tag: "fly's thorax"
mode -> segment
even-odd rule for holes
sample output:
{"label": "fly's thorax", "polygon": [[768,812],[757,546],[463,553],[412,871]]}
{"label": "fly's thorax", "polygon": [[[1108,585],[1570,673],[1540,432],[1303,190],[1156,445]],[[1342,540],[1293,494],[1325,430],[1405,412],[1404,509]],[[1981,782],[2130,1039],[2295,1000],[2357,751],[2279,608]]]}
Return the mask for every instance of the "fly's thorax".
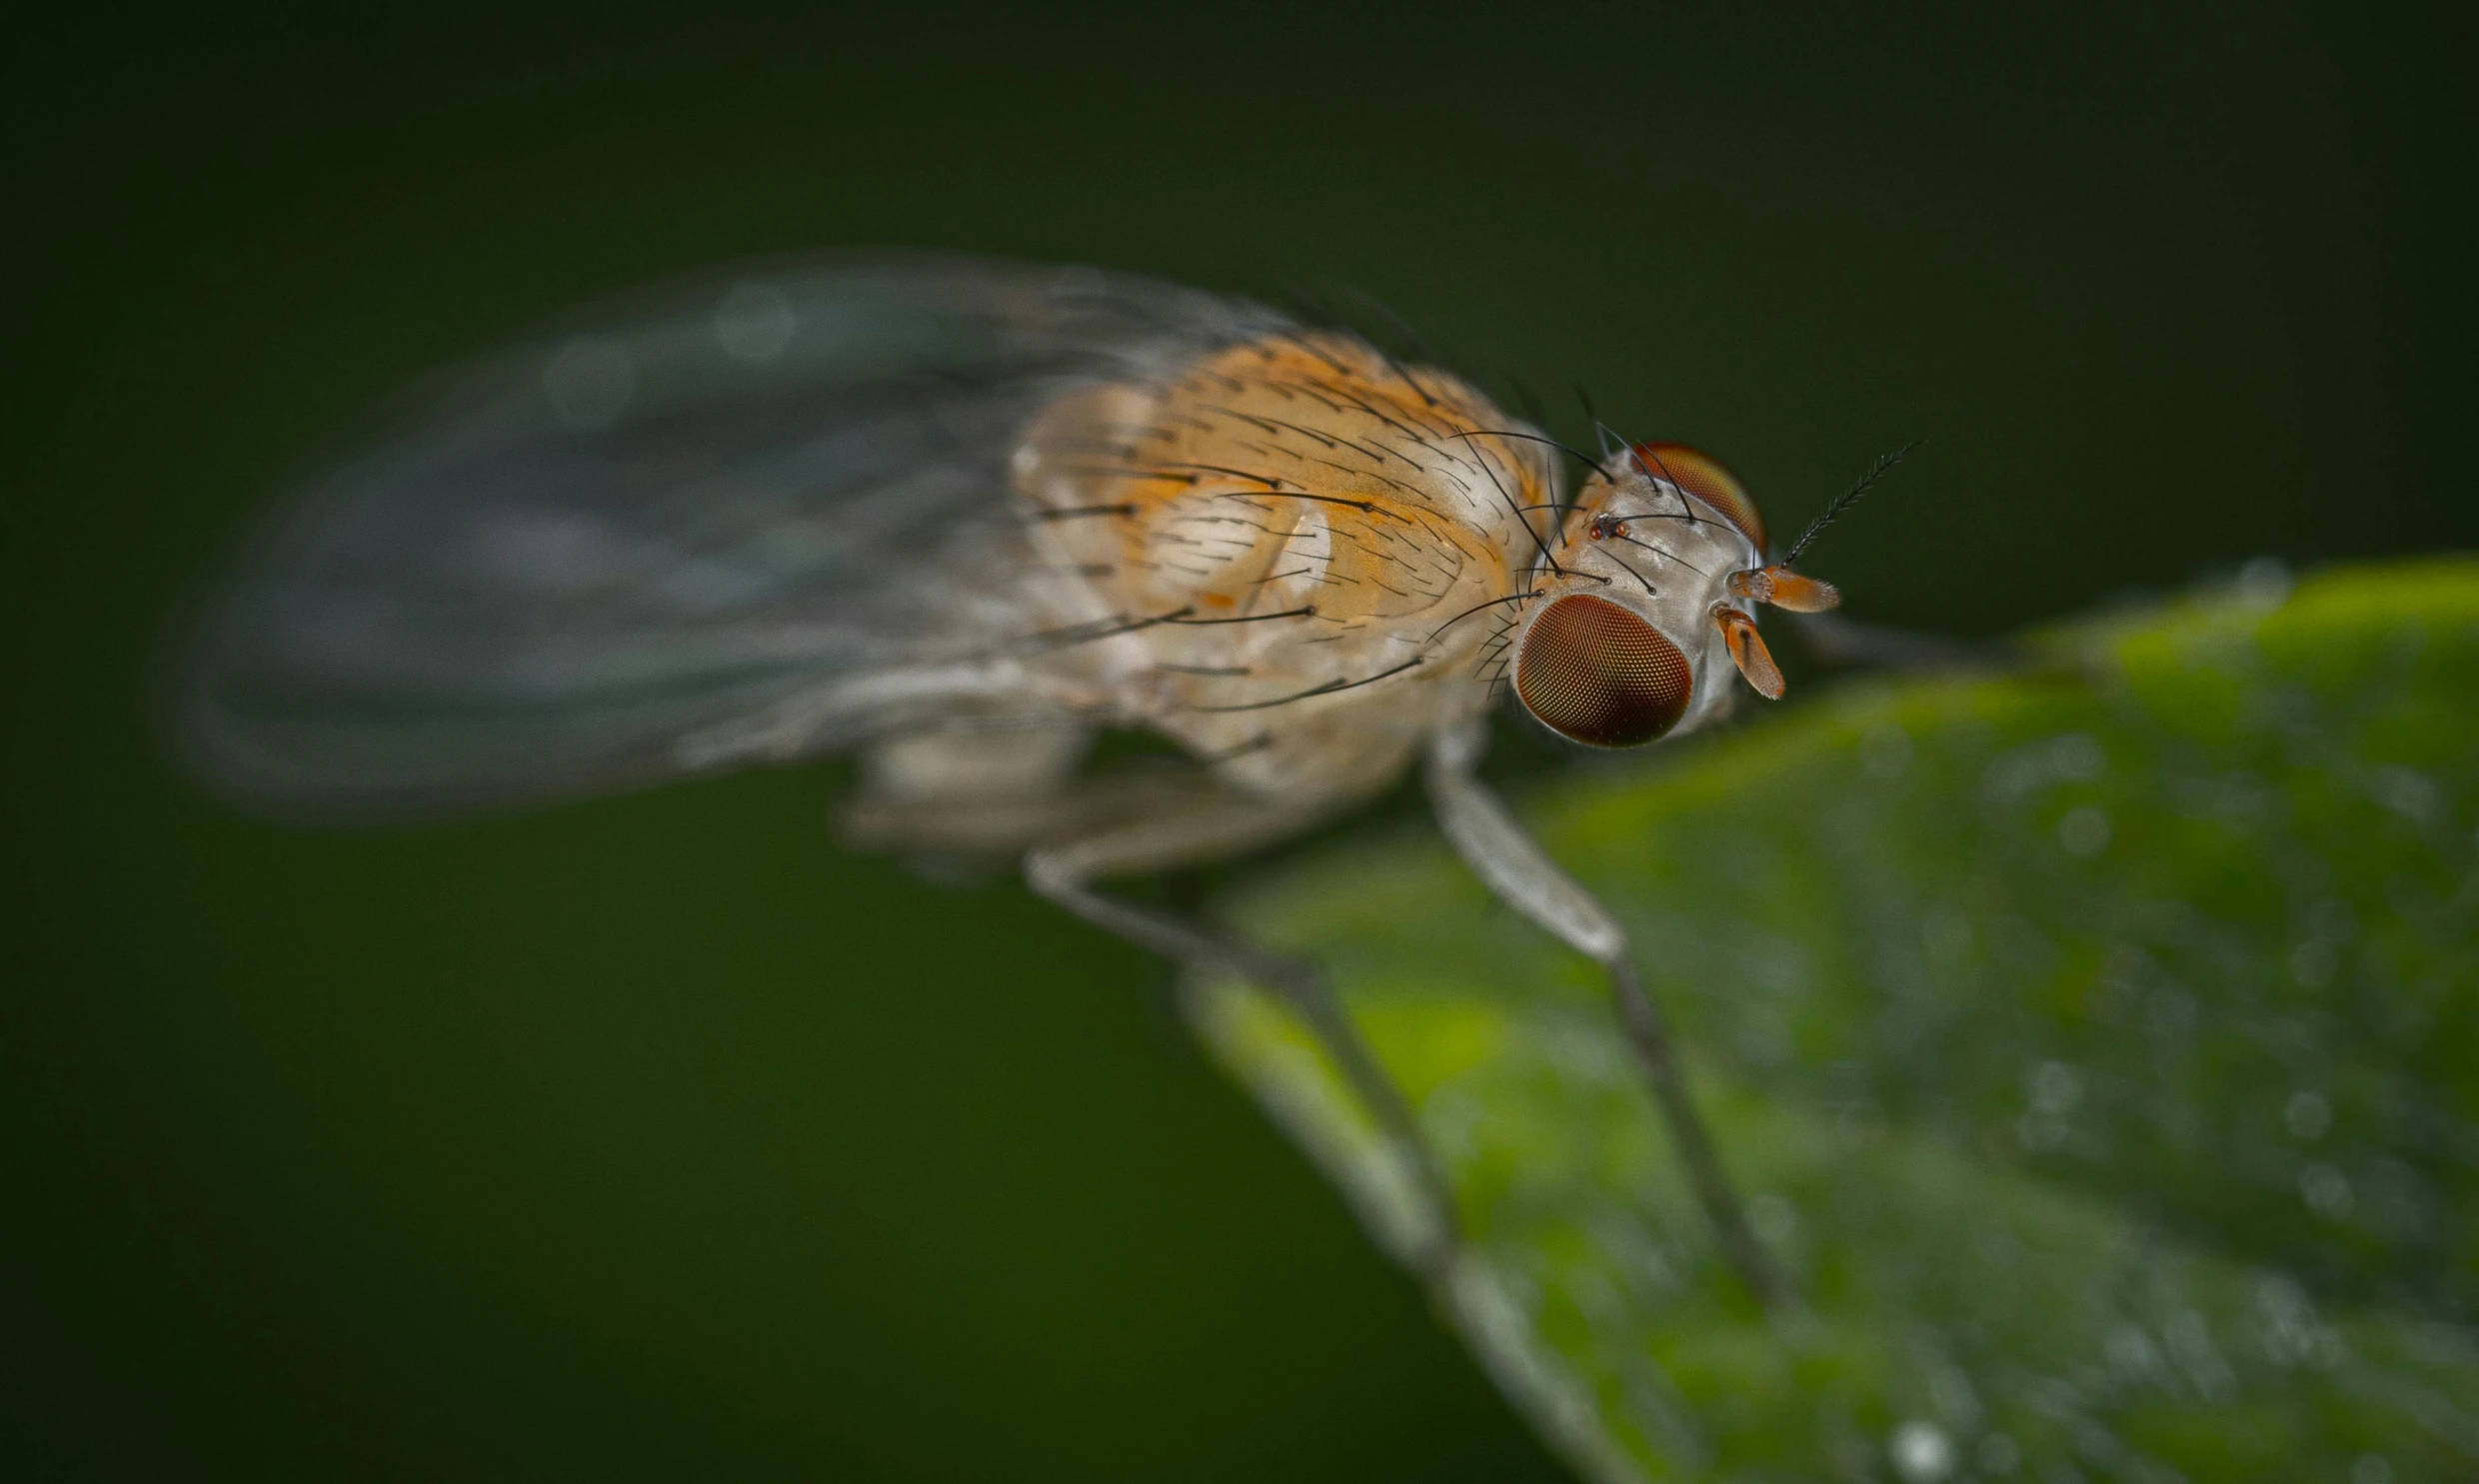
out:
{"label": "fly's thorax", "polygon": [[1551,729],[1590,745],[1631,746],[1688,731],[1729,714],[1740,681],[1730,634],[1742,623],[1753,632],[1749,600],[1731,591],[1730,577],[1763,566],[1758,534],[1740,510],[1691,495],[1671,480],[1648,477],[1631,463],[1588,480],[1562,525],[1557,543],[1534,570],[1533,594],[1513,638],[1509,676],[1519,704]]}
{"label": "fly's thorax", "polygon": [[1552,476],[1539,448],[1500,431],[1513,425],[1473,390],[1434,368],[1402,366],[1348,336],[1300,332],[1241,342],[1146,381],[1098,385],[1063,396],[1028,428],[1011,462],[1029,516],[1061,559],[1094,578],[1098,594],[1131,613],[1193,609],[1198,618],[1240,618],[1310,604],[1331,618],[1403,619],[1435,610],[1475,583],[1510,592],[1533,548],[1521,510],[1546,500]]}
{"label": "fly's thorax", "polygon": [[1289,332],[1229,346],[1155,379],[1091,387],[1064,397],[1030,425],[1011,462],[1054,644],[1038,658],[1042,668],[1078,674],[1108,693],[1119,720],[1163,731],[1210,760],[1237,786],[1278,792],[1379,783],[1428,732],[1476,713],[1488,703],[1488,648],[1502,637],[1537,546],[1524,516],[1554,502],[1554,473],[1542,448],[1471,388],[1432,368],[1401,365],[1348,336]]}

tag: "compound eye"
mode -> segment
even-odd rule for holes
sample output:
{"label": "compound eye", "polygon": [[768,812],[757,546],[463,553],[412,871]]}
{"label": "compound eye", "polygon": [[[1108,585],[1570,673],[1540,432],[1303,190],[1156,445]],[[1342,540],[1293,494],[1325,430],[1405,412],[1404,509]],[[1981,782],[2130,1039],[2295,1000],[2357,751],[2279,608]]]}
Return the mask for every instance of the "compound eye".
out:
{"label": "compound eye", "polygon": [[1634,453],[1654,475],[1677,486],[1718,513],[1746,537],[1760,554],[1766,549],[1766,535],[1761,513],[1739,482],[1718,461],[1684,444],[1649,443],[1636,446]]}
{"label": "compound eye", "polygon": [[1692,669],[1679,649],[1649,623],[1614,603],[1588,596],[1569,596],[1553,602],[1533,619],[1522,640],[1514,668],[1514,689],[1523,707],[1541,723],[1570,740],[1596,746],[1630,746],[1652,742],[1674,728],[1685,710],[1693,689]]}

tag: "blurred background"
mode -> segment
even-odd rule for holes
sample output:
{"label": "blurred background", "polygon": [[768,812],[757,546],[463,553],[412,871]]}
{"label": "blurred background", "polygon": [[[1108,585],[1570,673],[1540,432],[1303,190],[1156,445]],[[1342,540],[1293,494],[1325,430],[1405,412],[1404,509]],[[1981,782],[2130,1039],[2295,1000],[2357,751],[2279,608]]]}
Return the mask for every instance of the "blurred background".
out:
{"label": "blurred background", "polygon": [[870,243],[1098,263],[1240,292],[1383,300],[1473,372],[1523,381],[1572,430],[1578,384],[1630,436],[1696,442],[1733,464],[1785,527],[1906,439],[1926,447],[1806,564],[1844,585],[1855,617],[1969,635],[2002,631],[2276,555],[2298,564],[2479,543],[2466,436],[2479,385],[2467,33],[2365,5],[1516,9],[1462,15],[1154,6],[1048,21],[922,6],[771,16],[606,4],[561,11],[431,5],[415,20],[347,24],[272,5],[180,21],[61,11],[1,60],[13,153],[6,589],[15,617],[10,834],[22,858],[0,1020],[10,1305],[0,1435],[16,1476],[1518,1479],[1562,1476],[1324,1186],[1194,1049],[1165,1007],[1166,969],[999,884],[945,889],[835,845],[824,824],[837,766],[725,779],[525,817],[365,835],[281,832],[222,814],[166,769],[146,727],[146,671],[237,526],[376,397],[581,297],[742,255]]}

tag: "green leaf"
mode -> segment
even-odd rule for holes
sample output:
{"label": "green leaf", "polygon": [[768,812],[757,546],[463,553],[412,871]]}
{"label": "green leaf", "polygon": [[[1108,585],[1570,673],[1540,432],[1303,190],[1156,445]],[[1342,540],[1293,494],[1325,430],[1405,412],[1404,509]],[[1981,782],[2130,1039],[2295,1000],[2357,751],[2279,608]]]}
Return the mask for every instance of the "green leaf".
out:
{"label": "green leaf", "polygon": [[[1815,704],[1548,793],[1526,812],[1546,845],[1624,920],[1731,1173],[1800,1300],[1769,1317],[1729,1278],[1628,1055],[1597,971],[1495,903],[1431,837],[1317,857],[1231,906],[1237,919],[1327,964],[1359,1027],[1406,1093],[1455,1190],[1467,1245],[1439,1305],[1506,1390],[1589,1479],[2405,1480],[2479,1478],[2479,563],[2443,560],[2329,573],[2284,593],[2259,582],[2038,637],[2028,673],[1849,685]],[[1423,1219],[1405,1172],[1295,1019],[1252,987],[1207,977],[1189,995],[1205,1038],[1344,1189],[1380,1241],[1409,1252]]]}

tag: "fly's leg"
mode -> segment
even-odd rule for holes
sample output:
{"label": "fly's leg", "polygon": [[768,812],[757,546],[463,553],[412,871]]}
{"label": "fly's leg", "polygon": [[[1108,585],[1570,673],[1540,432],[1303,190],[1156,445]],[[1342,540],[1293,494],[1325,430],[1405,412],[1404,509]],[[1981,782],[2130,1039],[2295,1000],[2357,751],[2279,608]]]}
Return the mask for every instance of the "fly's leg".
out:
{"label": "fly's leg", "polygon": [[1408,1102],[1360,1034],[1322,970],[1304,959],[1261,947],[1202,919],[1096,891],[1091,881],[1109,875],[1154,870],[1244,850],[1296,831],[1298,816],[1231,799],[1219,799],[1182,813],[1131,822],[1064,843],[1036,848],[1026,856],[1025,873],[1033,890],[1094,925],[1185,964],[1228,968],[1279,995],[1306,1025],[1408,1168],[1428,1216],[1411,1261],[1432,1283],[1445,1280],[1461,1241],[1453,1194]]}
{"label": "fly's leg", "polygon": [[1645,989],[1630,958],[1624,930],[1597,900],[1556,865],[1518,823],[1504,804],[1473,775],[1481,736],[1476,728],[1441,735],[1428,756],[1424,779],[1443,832],[1485,885],[1544,929],[1605,967],[1621,1024],[1727,1262],[1746,1287],[1770,1309],[1788,1298],[1787,1284],[1756,1238],[1686,1085],[1665,1017]]}

